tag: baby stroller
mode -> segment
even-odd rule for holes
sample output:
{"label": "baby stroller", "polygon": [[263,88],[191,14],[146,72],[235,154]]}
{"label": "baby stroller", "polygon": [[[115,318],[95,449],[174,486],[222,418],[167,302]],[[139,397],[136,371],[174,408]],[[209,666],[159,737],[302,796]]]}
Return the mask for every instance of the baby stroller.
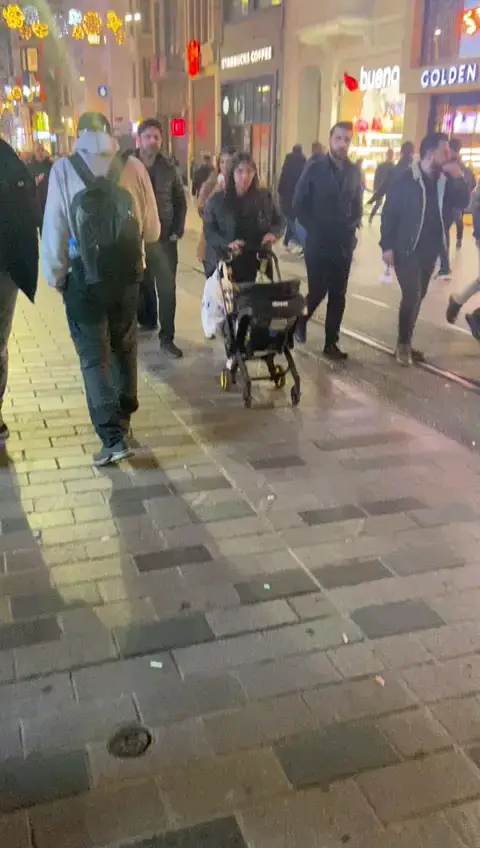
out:
{"label": "baby stroller", "polygon": [[[222,327],[227,359],[220,376],[220,384],[223,391],[228,391],[237,381],[241,385],[244,407],[251,408],[251,381],[271,380],[279,390],[285,386],[287,373],[291,373],[294,382],[290,392],[292,404],[296,407],[300,400],[300,378],[292,354],[294,330],[298,317],[303,314],[305,307],[304,297],[299,293],[300,279],[281,280],[278,259],[271,250],[258,253],[260,281],[237,283],[231,278],[231,254],[223,263],[223,271],[219,270],[219,277],[225,312],[225,320]],[[255,359],[262,359],[267,367],[267,375],[250,377],[246,362]],[[276,281],[269,280],[264,282],[269,268],[275,271]],[[276,355],[284,355],[285,367],[275,362]]]}

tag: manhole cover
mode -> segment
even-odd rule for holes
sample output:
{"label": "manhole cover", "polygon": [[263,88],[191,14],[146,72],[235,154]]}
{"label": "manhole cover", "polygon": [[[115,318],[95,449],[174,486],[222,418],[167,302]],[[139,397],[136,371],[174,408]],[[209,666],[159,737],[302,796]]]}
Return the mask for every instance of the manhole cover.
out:
{"label": "manhole cover", "polygon": [[139,724],[124,725],[117,729],[108,742],[107,749],[110,754],[118,758],[134,758],[142,756],[148,749],[152,743],[153,739],[151,732],[145,727]]}

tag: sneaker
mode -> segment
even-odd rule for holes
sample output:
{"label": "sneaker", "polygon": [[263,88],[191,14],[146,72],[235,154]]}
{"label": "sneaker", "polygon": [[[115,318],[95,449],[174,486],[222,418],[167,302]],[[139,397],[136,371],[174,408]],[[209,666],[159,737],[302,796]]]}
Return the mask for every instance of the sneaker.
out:
{"label": "sneaker", "polygon": [[456,244],[456,250],[460,250],[462,247],[462,241],[460,240],[458,240]]}
{"label": "sneaker", "polygon": [[173,340],[162,339],[160,342],[160,346],[161,350],[165,352],[169,358],[175,359],[179,359],[183,357],[183,351],[175,344]]}
{"label": "sneaker", "polygon": [[449,298],[449,300],[446,312],[446,319],[449,324],[454,324],[461,310],[461,305],[456,301],[454,296],[452,294]]}
{"label": "sneaker", "polygon": [[468,325],[474,338],[478,341],[480,341],[480,323],[477,316],[474,314],[466,314],[465,318]]}
{"label": "sneaker", "polygon": [[452,274],[450,269],[446,269],[448,270],[440,270],[435,278],[446,282],[451,280],[452,278]]}
{"label": "sneaker", "polygon": [[103,446],[101,450],[93,457],[93,462],[96,467],[102,467],[122,461],[132,456],[134,452],[127,444],[125,440],[123,440],[112,447]]}
{"label": "sneaker", "polygon": [[0,442],[2,442],[6,441],[9,437],[9,430],[7,426],[4,422],[4,421],[0,419]]}
{"label": "sneaker", "polygon": [[398,344],[396,351],[396,357],[397,363],[404,367],[408,367],[413,364],[413,360],[411,348],[410,344]]}
{"label": "sneaker", "polygon": [[423,352],[417,349],[412,348],[411,351],[411,355],[413,363],[418,363],[416,364],[424,363],[426,360],[425,356]]}
{"label": "sneaker", "polygon": [[323,355],[328,359],[335,361],[344,361],[348,359],[348,354],[340,349],[337,344],[326,344],[324,348]]}

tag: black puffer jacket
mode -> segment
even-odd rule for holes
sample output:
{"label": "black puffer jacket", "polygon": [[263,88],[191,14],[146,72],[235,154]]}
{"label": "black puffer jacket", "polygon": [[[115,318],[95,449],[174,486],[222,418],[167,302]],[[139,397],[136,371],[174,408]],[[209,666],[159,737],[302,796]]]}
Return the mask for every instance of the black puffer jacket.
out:
{"label": "black puffer jacket", "polygon": [[301,150],[294,149],[291,153],[287,154],[282,169],[278,185],[278,192],[281,202],[282,210],[286,216],[290,218],[292,214],[293,199],[296,187],[307,161]]}
{"label": "black puffer jacket", "polygon": [[39,261],[37,228],[40,222],[40,215],[35,184],[26,166],[18,157],[13,149],[5,141],[0,140],[0,271],[8,273],[16,285],[33,301],[36,293]]}
{"label": "black puffer jacket", "polygon": [[[173,234],[180,239],[184,233],[187,208],[185,192],[181,178],[174,162],[159,152],[151,168],[147,168],[155,195],[161,226],[161,234],[160,241],[168,241]],[[140,154],[137,150],[135,156],[140,159]]]}
{"label": "black puffer jacket", "polygon": [[[407,256],[414,251],[418,243],[423,224],[426,206],[426,195],[422,172],[419,161],[415,160],[412,165],[390,184],[387,190],[386,201],[382,212],[380,245],[383,252],[393,250],[397,258]],[[466,209],[470,199],[469,191],[464,177],[454,178],[441,174],[437,186],[439,208],[442,222],[453,220],[453,209]],[[432,245],[432,256],[438,248],[437,256],[442,247],[441,241],[439,245]],[[443,242],[446,249],[445,224],[443,230]]]}

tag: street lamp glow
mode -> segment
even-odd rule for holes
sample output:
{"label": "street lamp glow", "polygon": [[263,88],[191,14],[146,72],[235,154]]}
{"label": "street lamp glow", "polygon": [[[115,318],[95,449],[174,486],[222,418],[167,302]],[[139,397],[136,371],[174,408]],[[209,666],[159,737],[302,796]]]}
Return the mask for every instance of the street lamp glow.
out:
{"label": "street lamp glow", "polygon": [[133,21],[137,22],[141,20],[141,13],[137,12],[135,13],[130,13],[126,14],[124,20],[128,23]]}
{"label": "street lamp glow", "polygon": [[79,79],[80,82],[85,82],[85,78],[86,80],[85,76],[80,76]]}
{"label": "street lamp glow", "polygon": [[442,30],[439,28],[437,28],[434,33],[435,36],[437,37],[441,35],[442,34]]}

